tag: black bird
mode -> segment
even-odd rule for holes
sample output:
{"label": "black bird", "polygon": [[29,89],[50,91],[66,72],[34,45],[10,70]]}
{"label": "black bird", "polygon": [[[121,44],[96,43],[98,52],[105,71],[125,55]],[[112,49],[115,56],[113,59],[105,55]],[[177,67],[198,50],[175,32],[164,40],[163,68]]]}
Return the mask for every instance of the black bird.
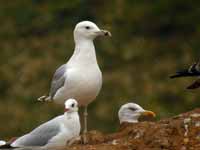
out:
{"label": "black bird", "polygon": [[[193,64],[187,69],[182,69],[184,70],[177,71],[175,75],[170,76],[171,79],[175,78],[186,77],[196,77],[200,76],[200,61],[198,62]],[[194,81],[194,82],[187,87],[187,89],[195,89],[200,87],[200,78]]]}

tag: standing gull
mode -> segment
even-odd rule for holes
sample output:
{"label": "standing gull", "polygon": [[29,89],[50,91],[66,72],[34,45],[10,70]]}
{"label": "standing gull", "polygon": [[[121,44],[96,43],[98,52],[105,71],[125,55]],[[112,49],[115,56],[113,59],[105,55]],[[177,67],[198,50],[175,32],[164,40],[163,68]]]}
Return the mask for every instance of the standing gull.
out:
{"label": "standing gull", "polygon": [[[170,76],[170,78],[174,79],[173,78],[188,77],[199,77],[200,75],[200,62],[196,63],[195,63],[191,65],[188,69],[184,69],[176,72],[176,74]],[[188,89],[195,89],[200,87],[200,78],[199,78],[196,80],[191,84],[186,88]]]}
{"label": "standing gull", "polygon": [[80,124],[78,112],[78,104],[76,100],[72,99],[68,99],[65,103],[65,112],[64,114],[53,119],[39,126],[29,133],[24,135],[24,136],[18,138],[10,144],[12,148],[13,147],[25,147],[34,146],[53,147],[59,147],[64,146],[72,140],[79,136],[80,132]]}
{"label": "standing gull", "polygon": [[139,118],[139,117],[144,116],[150,116],[154,117],[156,116],[154,112],[146,110],[145,110],[140,106],[138,104],[132,103],[127,103],[123,105],[122,105],[118,113],[118,117],[119,117],[120,124],[125,123],[137,123]]}
{"label": "standing gull", "polygon": [[102,74],[97,62],[94,44],[93,41],[96,37],[101,36],[111,36],[110,32],[104,30],[100,30],[97,25],[92,22],[88,21],[82,21],[75,26],[74,33],[74,38],[75,46],[74,53],[66,64],[64,64],[57,69],[53,77],[51,84],[50,92],[48,96],[43,96],[37,99],[40,101],[54,101],[61,104],[63,103],[65,99],[71,98],[75,98],[78,102],[80,106],[84,106],[84,135],[87,131],[87,108],[88,104],[92,102],[96,97],[101,89],[102,83]]}

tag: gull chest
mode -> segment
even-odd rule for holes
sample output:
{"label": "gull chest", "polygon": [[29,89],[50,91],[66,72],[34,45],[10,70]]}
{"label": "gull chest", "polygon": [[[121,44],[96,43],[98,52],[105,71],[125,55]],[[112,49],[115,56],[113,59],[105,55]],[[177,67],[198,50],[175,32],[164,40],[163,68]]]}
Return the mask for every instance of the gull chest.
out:
{"label": "gull chest", "polygon": [[60,93],[60,99],[62,99],[64,100],[68,98],[75,98],[79,103],[79,105],[87,105],[96,98],[101,88],[102,84],[102,74],[98,66],[99,65],[89,65],[87,66],[79,66],[68,69],[68,70],[65,75],[67,79],[63,88],[61,92]]}

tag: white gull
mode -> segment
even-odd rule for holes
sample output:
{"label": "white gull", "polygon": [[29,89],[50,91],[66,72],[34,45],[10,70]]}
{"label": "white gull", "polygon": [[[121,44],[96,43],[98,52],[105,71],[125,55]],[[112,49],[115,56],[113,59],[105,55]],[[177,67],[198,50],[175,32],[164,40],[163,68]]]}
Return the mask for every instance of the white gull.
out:
{"label": "white gull", "polygon": [[57,103],[62,104],[65,100],[69,98],[73,98],[77,100],[80,106],[84,106],[84,133],[88,132],[87,131],[87,108],[88,104],[92,102],[96,98],[100,91],[102,84],[102,74],[97,62],[95,48],[93,41],[96,37],[101,36],[111,36],[110,32],[104,30],[100,30],[97,25],[92,22],[88,21],[82,21],[75,26],[74,33],[75,48],[73,54],[67,63],[59,67],[56,71],[53,77],[51,84],[50,92],[48,96],[43,96],[37,99],[40,101],[54,101]]}

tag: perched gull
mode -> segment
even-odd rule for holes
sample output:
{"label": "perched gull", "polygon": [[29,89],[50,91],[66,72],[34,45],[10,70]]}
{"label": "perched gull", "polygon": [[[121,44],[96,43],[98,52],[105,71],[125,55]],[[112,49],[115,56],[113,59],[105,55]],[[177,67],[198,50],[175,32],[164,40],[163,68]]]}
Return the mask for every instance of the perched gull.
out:
{"label": "perched gull", "polygon": [[145,110],[140,106],[138,104],[132,103],[127,103],[123,105],[122,105],[118,113],[118,115],[120,123],[121,124],[125,122],[132,123],[137,123],[139,118],[139,117],[144,116],[150,116],[154,117],[156,116],[154,112],[146,110]]}
{"label": "perched gull", "polygon": [[78,112],[78,104],[76,100],[74,99],[68,99],[65,103],[65,113],[45,123],[34,129],[34,130],[27,134],[18,138],[11,143],[11,147],[26,147],[33,146],[52,147],[57,147],[64,146],[72,140],[79,136],[80,132],[80,124]]}
{"label": "perched gull", "polygon": [[[173,78],[188,77],[199,77],[200,75],[200,62],[196,63],[195,63],[188,68],[189,69],[184,69],[176,72],[176,74],[171,76],[169,77],[173,79]],[[186,88],[188,89],[195,89],[200,87],[200,78],[196,80],[191,84]]]}
{"label": "perched gull", "polygon": [[88,104],[92,102],[96,97],[101,89],[102,83],[102,74],[97,62],[94,44],[93,41],[96,37],[101,36],[111,36],[111,32],[104,30],[100,30],[97,25],[92,22],[88,21],[82,21],[75,26],[74,33],[75,48],[73,54],[67,63],[62,65],[56,71],[53,77],[51,84],[50,92],[48,96],[43,96],[37,99],[40,101],[54,101],[61,104],[63,103],[65,99],[71,98],[75,98],[78,102],[80,106],[84,106],[84,133],[88,132],[87,131],[87,108]]}

